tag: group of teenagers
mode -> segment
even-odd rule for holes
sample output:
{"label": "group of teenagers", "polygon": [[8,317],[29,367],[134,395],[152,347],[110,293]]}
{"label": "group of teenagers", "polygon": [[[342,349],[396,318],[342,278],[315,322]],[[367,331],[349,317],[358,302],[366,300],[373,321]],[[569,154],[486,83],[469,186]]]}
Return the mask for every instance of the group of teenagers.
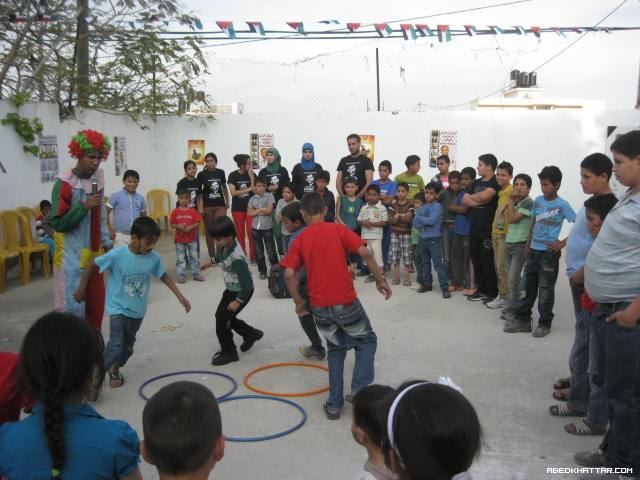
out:
{"label": "group of teenagers", "polygon": [[[392,284],[400,284],[400,262],[405,267],[403,284],[411,285],[411,269],[417,270],[417,292],[432,290],[431,265],[436,271],[443,297],[450,298],[450,292],[465,289],[469,300],[484,300],[488,308],[503,308],[504,332],[530,332],[532,307],[538,296],[539,324],[533,335],[539,337],[549,334],[560,253],[565,247],[576,316],[576,332],[569,363],[570,376],[555,383],[554,398],[568,401],[550,408],[551,415],[586,417],[564,428],[574,434],[604,434],[604,441],[594,451],[576,453],[576,462],[586,466],[629,467],[640,473],[640,381],[637,373],[640,362],[640,241],[640,130],[620,136],[612,145],[613,162],[604,154],[588,155],[579,166],[583,191],[591,196],[577,214],[558,194],[563,174],[554,166],[544,167],[539,175],[542,196],[530,199],[531,178],[524,174],[513,175],[513,167],[490,154],[480,155],[476,170],[449,171],[447,157],[438,158],[439,175],[424,185],[418,156],[407,157],[407,171],[390,181],[391,164],[382,161],[376,182],[372,161],[361,153],[360,140],[354,133],[347,138],[350,154],[339,162],[336,183],[338,202],[327,188],[329,174],[315,163],[312,144],[304,144],[301,162],[293,170],[294,183],[287,182],[276,149],[268,151],[266,172],[253,175],[248,155],[234,156],[239,169],[225,178],[214,157],[207,155],[204,172],[195,176],[195,165],[185,163],[185,176],[178,185],[178,205],[170,217],[176,240],[197,230],[200,221],[182,220],[179,213],[205,214],[209,262],[203,266],[220,265],[226,286],[215,316],[220,350],[211,358],[214,366],[239,360],[232,333],[241,335],[240,351],[247,352],[264,334],[237,317],[255,292],[250,266],[252,241],[259,272],[266,276],[266,262],[260,252],[265,245],[272,265],[281,267],[296,313],[312,345],[299,349],[304,356],[328,359],[330,393],[322,408],[327,419],[339,419],[345,401],[354,403],[353,437],[370,452],[363,478],[462,479],[480,448],[480,426],[473,408],[450,381],[440,385],[424,382],[405,384],[396,390],[372,385],[377,338],[353,285],[357,267],[387,300],[392,293],[384,275],[386,264],[393,272]],[[82,355],[72,347],[39,346],[38,372],[30,374],[24,364],[30,332],[25,338],[19,370],[26,392],[37,401],[32,418],[40,412],[41,418],[0,427],[0,474],[10,478],[40,478],[4,471],[5,465],[33,468],[33,462],[18,463],[9,446],[24,434],[41,435],[36,447],[58,478],[67,459],[58,444],[62,424],[77,416],[101,417],[82,400],[96,396],[105,371],[113,388],[125,383],[120,369],[132,354],[135,337],[146,311],[151,275],[161,279],[189,312],[190,304],[165,270],[154,247],[161,233],[157,223],[140,213],[126,233],[107,225],[107,208],[117,209],[115,198],[103,205],[100,162],[109,153],[108,139],[91,130],[78,133],[69,147],[78,164],[55,183],[49,220],[55,229],[56,310],[68,312],[94,328],[100,359],[72,378],[54,366],[53,356]],[[110,271],[106,300],[110,323],[110,340],[104,347],[100,333],[105,299],[102,272]],[[190,264],[195,279],[199,278],[198,235],[177,261]],[[355,360],[350,390],[345,396],[342,377],[347,350],[355,349]],[[207,469],[221,458],[224,442],[219,434],[207,458]],[[608,188],[612,173],[629,190],[618,200]],[[575,223],[567,240],[558,240],[564,219]],[[38,340],[51,343],[68,336],[49,332]],[[170,450],[179,451],[180,435],[165,435],[173,442]],[[128,190],[126,173],[125,186],[130,207],[135,204],[135,191]],[[279,263],[273,242],[279,237],[283,256]],[[57,358],[64,365],[83,363],[78,359]],[[437,434],[431,428],[437,420],[444,422]],[[112,250],[113,239],[129,243]],[[233,220],[226,215],[230,195]],[[67,381],[73,383],[74,392],[64,390]],[[82,414],[68,407],[91,409]],[[318,332],[326,338],[326,352]],[[132,441],[121,432],[118,439]],[[38,326],[56,313],[37,321]],[[218,188],[207,177],[218,179]],[[98,194],[91,184],[98,180]],[[207,203],[216,198],[222,205]]]}

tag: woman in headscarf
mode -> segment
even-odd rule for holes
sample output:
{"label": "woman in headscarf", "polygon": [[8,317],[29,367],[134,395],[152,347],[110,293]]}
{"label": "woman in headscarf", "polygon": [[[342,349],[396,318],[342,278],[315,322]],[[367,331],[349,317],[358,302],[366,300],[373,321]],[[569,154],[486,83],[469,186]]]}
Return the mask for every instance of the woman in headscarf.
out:
{"label": "woman in headscarf", "polygon": [[[279,151],[274,147],[269,147],[267,151],[266,159],[267,163],[266,167],[260,170],[258,175],[258,179],[262,180],[266,183],[268,192],[272,193],[275,199],[276,205],[282,197],[282,189],[284,185],[290,182],[289,174],[285,167],[281,166],[281,157]],[[276,220],[275,215],[275,204],[273,214],[273,231],[279,255],[283,255],[284,250],[282,241],[281,226]]]}
{"label": "woman in headscarf", "polygon": [[323,170],[322,166],[315,162],[314,146],[310,143],[304,143],[302,147],[302,154],[301,161],[295,165],[292,171],[292,180],[295,196],[299,199],[307,192],[316,191],[315,182],[318,176]]}

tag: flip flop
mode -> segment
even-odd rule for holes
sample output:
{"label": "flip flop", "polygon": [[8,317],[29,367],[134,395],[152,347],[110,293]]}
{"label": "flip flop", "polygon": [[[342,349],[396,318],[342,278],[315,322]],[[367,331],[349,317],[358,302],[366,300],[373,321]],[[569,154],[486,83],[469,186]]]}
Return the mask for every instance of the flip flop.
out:
{"label": "flip flop", "polygon": [[567,388],[571,387],[570,386],[570,379],[571,378],[568,377],[564,378],[558,378],[553,385],[554,390],[559,390]]}
{"label": "flip flop", "polygon": [[564,428],[565,431],[570,434],[579,436],[600,435],[604,435],[606,431],[606,427],[597,427],[591,426],[586,423],[584,419],[582,419],[575,422],[565,425]]}
{"label": "flip flop", "polygon": [[108,372],[110,383],[109,382],[110,388],[119,388],[123,386],[125,382],[125,378],[119,370],[115,372],[108,371],[110,372]]}
{"label": "flip flop", "polygon": [[553,405],[549,407],[549,413],[553,416],[569,416],[582,417],[586,416],[586,412],[583,412],[576,410],[567,403],[560,403],[562,404]]}
{"label": "flip flop", "polygon": [[554,390],[552,395],[555,400],[561,401],[565,402],[569,400],[569,395],[568,393],[564,393],[564,389],[562,390]]}

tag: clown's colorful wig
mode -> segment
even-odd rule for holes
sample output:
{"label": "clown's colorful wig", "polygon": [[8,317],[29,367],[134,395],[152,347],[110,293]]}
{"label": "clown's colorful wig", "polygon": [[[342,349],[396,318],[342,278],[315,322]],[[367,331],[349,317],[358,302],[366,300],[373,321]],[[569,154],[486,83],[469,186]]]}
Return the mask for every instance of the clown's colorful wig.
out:
{"label": "clown's colorful wig", "polygon": [[107,137],[98,131],[88,129],[78,132],[72,139],[68,146],[68,149],[71,156],[75,158],[80,158],[87,154],[96,153],[101,153],[103,161],[107,158],[111,147],[111,145]]}

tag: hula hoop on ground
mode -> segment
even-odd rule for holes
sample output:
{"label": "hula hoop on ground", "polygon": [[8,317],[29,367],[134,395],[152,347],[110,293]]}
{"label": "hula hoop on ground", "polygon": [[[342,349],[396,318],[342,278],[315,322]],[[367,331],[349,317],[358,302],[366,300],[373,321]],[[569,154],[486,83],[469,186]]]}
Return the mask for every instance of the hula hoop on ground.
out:
{"label": "hula hoop on ground", "polygon": [[261,436],[251,437],[241,437],[225,436],[225,441],[238,442],[256,442],[265,441],[282,437],[294,432],[303,426],[307,419],[307,414],[305,410],[302,406],[291,400],[274,396],[254,395],[238,395],[240,396],[227,397],[218,401],[221,403],[235,400],[250,399],[257,399],[277,401],[288,404],[296,408],[302,414],[302,418],[299,423],[288,429],[278,433]]}
{"label": "hula hoop on ground", "polygon": [[214,371],[200,370],[187,370],[183,371],[179,371],[171,372],[155,376],[148,379],[139,387],[138,392],[141,398],[148,402],[149,398],[144,393],[144,388],[150,384],[158,380],[169,377],[188,374],[203,374],[221,377],[231,382],[232,388],[227,392],[220,396],[216,396],[216,398],[219,402],[231,396],[237,389],[238,385],[234,378],[226,374]]}
{"label": "hula hoop on ground", "polygon": [[302,392],[273,392],[257,388],[249,384],[249,379],[258,372],[274,368],[287,366],[304,367],[320,369],[328,372],[328,368],[323,365],[301,362],[278,362],[264,365],[256,368],[247,373],[243,379],[243,383],[246,388],[254,392],[264,395],[278,397],[305,397],[315,395],[329,391],[329,386]]}

